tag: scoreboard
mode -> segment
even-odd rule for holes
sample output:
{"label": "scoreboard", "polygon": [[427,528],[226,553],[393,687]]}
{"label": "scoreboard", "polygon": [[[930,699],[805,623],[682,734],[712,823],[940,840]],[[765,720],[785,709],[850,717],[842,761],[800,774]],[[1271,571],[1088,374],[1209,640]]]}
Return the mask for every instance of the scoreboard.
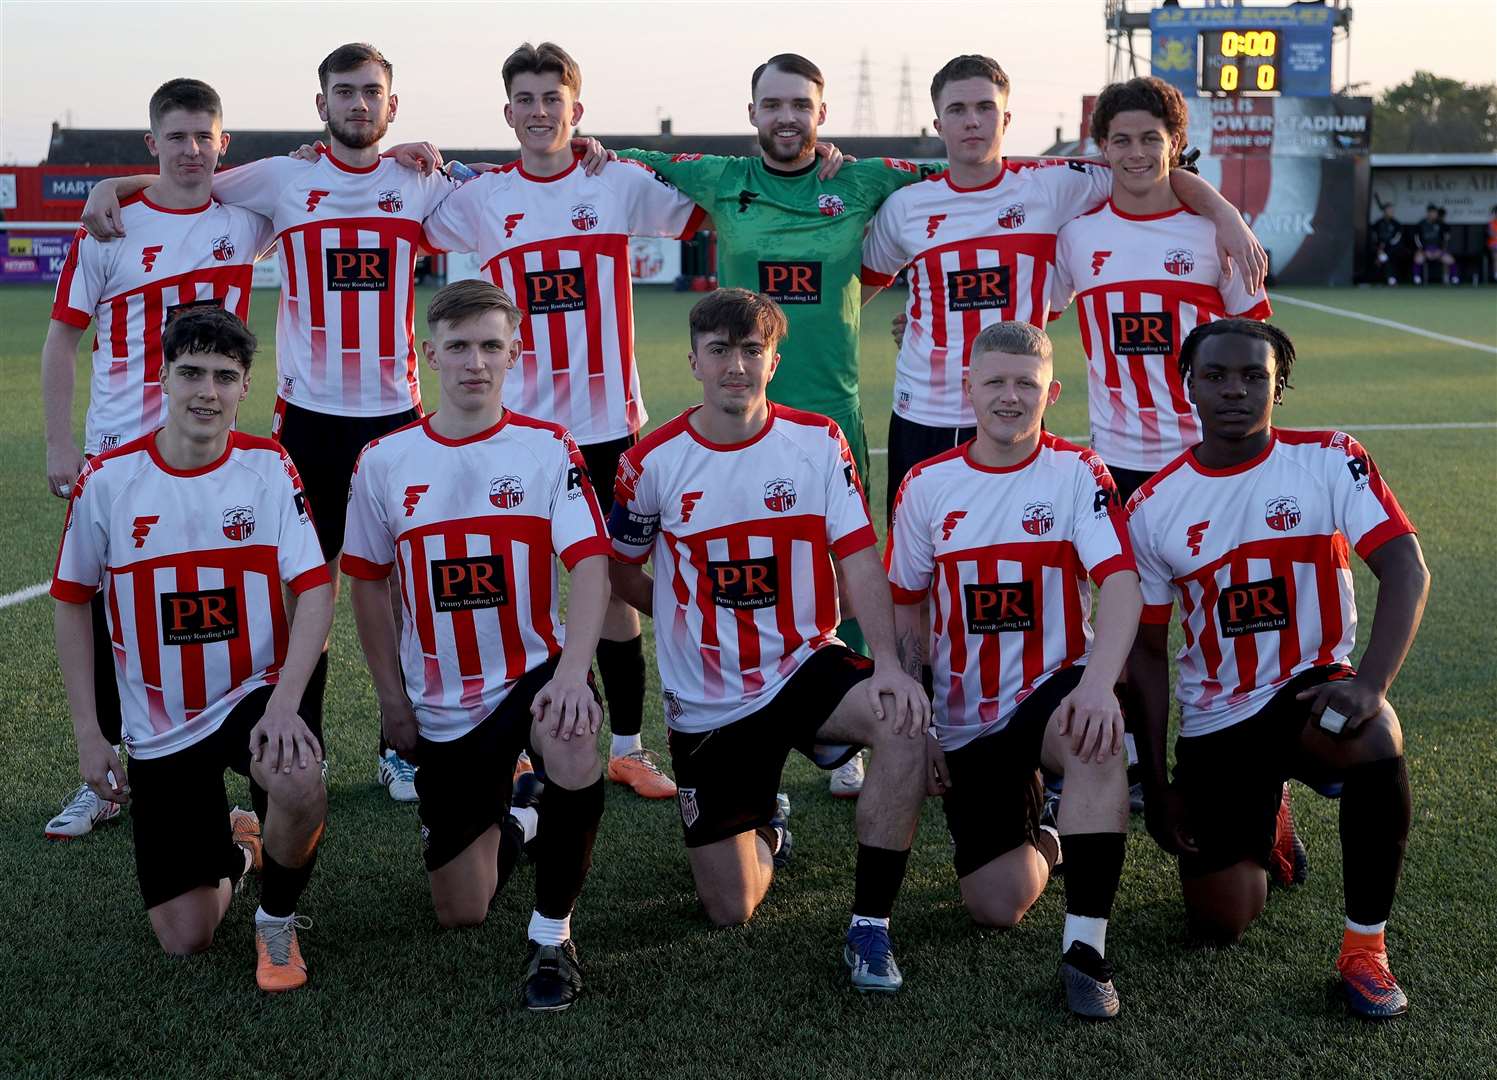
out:
{"label": "scoreboard", "polygon": [[1198,37],[1199,78],[1198,90],[1201,95],[1258,93],[1265,94],[1279,94],[1280,34],[1270,29],[1203,31]]}
{"label": "scoreboard", "polygon": [[1189,96],[1255,96],[1328,97],[1331,92],[1331,49],[1336,10],[1323,4],[1296,4],[1286,7],[1238,4],[1207,7],[1160,7],[1150,13],[1152,72]]}

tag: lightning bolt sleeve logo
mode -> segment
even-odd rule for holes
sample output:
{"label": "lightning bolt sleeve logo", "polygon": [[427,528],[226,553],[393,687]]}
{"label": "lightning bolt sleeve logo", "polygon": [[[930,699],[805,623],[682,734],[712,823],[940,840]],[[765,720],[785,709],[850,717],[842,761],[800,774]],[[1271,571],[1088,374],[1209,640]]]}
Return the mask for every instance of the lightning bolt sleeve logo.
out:
{"label": "lightning bolt sleeve logo", "polygon": [[429,484],[409,485],[405,491],[403,505],[406,517],[411,517],[422,495],[429,490]]}
{"label": "lightning bolt sleeve logo", "polygon": [[149,516],[137,516],[133,522],[133,529],[131,535],[136,549],[142,548],[152,526],[159,522],[159,514]]}
{"label": "lightning bolt sleeve logo", "polygon": [[1192,556],[1200,556],[1205,533],[1210,524],[1210,519],[1187,526],[1186,539],[1187,546]]}

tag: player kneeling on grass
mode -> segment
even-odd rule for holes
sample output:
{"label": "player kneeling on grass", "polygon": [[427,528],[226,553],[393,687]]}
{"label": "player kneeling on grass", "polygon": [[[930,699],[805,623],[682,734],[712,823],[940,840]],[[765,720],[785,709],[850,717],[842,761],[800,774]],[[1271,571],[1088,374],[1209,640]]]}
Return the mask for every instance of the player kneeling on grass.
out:
{"label": "player kneeling on grass", "polygon": [[[423,852],[438,920],[445,928],[480,924],[525,845],[535,840],[536,898],[521,996],[527,1009],[560,1011],[574,1003],[582,987],[569,921],[589,868],[604,801],[601,760],[594,740],[603,714],[588,673],[609,597],[607,532],[578,448],[566,429],[503,408],[502,387],[520,352],[519,311],[502,289],[474,279],[445,286],[431,299],[424,355],[441,380],[440,410],[367,445],[353,477],[342,569],[352,578],[355,618],[374,681],[389,743],[416,763]],[[526,749],[545,766],[546,783],[526,772],[512,794],[511,779],[519,753]],[[395,628],[385,581],[397,567],[403,602],[402,626]],[[565,629],[558,613],[558,560],[571,571],[571,589]]]}
{"label": "player kneeling on grass", "polygon": [[[872,763],[856,812],[858,847],[853,915],[843,955],[855,988],[893,992],[903,983],[889,941],[888,922],[904,873],[923,795],[923,745],[930,709],[918,683],[901,672],[895,650],[889,590],[878,561],[867,505],[846,438],[830,418],[769,403],[765,395],[787,327],[785,314],[768,296],[724,288],[697,302],[690,315],[691,371],[702,384],[704,401],[661,427],[625,453],[620,462],[612,517],[614,587],[628,602],[654,618],[666,719],[690,864],[707,916],[721,926],[748,921],[789,853],[790,837],[775,796],[789,752],[796,748],[827,770],[842,765],[862,746],[872,747]],[[840,618],[833,555],[840,563],[874,660],[856,654],[834,635]],[[653,556],[654,581],[641,565]]]}
{"label": "player kneeling on grass", "polygon": [[[319,741],[297,712],[332,619],[329,578],[294,466],[277,444],[232,430],[245,395],[256,339],[232,313],[212,307],[188,310],[166,325],[160,382],[168,405],[164,427],[91,460],[74,488],[51,592],[56,599],[56,644],[73,718],[83,778],[100,797],[131,805],[138,880],[153,928],[165,951],[178,956],[207,949],[241,878],[251,867],[261,870],[261,905],[256,914],[257,983],[269,992],[299,988],[308,978],[297,940],[296,904],[311,874],[326,812]],[[130,764],[128,777],[95,720],[90,600],[101,588],[106,595]],[[248,775],[256,814],[227,807],[223,769]],[[282,594],[283,582],[300,600],[288,631]]]}
{"label": "player kneeling on grass", "polygon": [[[1410,827],[1411,803],[1399,721],[1385,696],[1404,660],[1421,619],[1429,578],[1413,528],[1364,449],[1344,432],[1279,430],[1270,425],[1294,363],[1294,347],[1283,332],[1265,323],[1228,319],[1196,327],[1184,342],[1178,363],[1200,418],[1203,439],[1144,484],[1129,503],[1129,525],[1146,605],[1135,658],[1146,712],[1140,747],[1150,833],[1178,859],[1187,916],[1195,932],[1211,940],[1235,942],[1263,909],[1282,782],[1293,776],[1311,785],[1343,782],[1340,810],[1346,926],[1337,966],[1348,1005],[1359,1017],[1386,1018],[1406,1013],[1408,1002],[1389,970],[1384,938]],[[1176,694],[1183,711],[1173,786],[1165,787],[1168,672],[1166,622],[1178,597],[1184,636]],[[1353,548],[1379,579],[1375,624],[1358,671],[1349,666],[1357,620],[1349,555]]]}
{"label": "player kneeling on grass", "polygon": [[[1064,852],[1066,907],[1061,974],[1070,1010],[1085,1017],[1112,1018],[1120,1009],[1104,947],[1107,923],[1123,866],[1128,811],[1122,716],[1113,688],[1133,640],[1143,603],[1116,488],[1099,456],[1043,431],[1044,412],[1059,396],[1048,335],[1027,323],[1006,321],[984,328],[974,339],[964,390],[977,419],[974,439],[914,467],[899,490],[887,556],[901,656],[917,671],[928,633],[934,676],[934,740],[930,740],[930,791],[943,797],[964,904],[979,924],[1014,926],[1036,900]],[[1040,824],[1036,769],[1041,764],[1066,778],[1058,814],[1059,831]],[[1094,650],[1089,577],[1101,588]],[[933,621],[930,632],[920,614],[928,598]]]}

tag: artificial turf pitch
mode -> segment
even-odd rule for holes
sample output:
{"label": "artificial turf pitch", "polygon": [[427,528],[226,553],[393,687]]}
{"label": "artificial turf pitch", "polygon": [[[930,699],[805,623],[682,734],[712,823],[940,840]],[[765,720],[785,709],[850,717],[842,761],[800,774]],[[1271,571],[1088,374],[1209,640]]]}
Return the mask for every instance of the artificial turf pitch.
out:
{"label": "artificial turf pitch", "polygon": [[[48,844],[41,827],[78,780],[67,709],[52,645],[51,601],[41,596],[0,610],[0,947],[1,1076],[443,1076],[586,1077],[1181,1076],[1478,1076],[1497,1072],[1497,1024],[1490,1006],[1497,938],[1496,678],[1497,356],[1281,302],[1276,321],[1294,337],[1300,357],[1280,424],[1348,429],[1367,446],[1418,528],[1434,581],[1421,635],[1390,697],[1403,722],[1415,811],[1402,887],[1387,935],[1394,969],[1414,1005],[1404,1022],[1373,1028],[1345,1017],[1330,979],[1342,923],[1336,805],[1296,784],[1295,810],[1312,862],[1306,886],[1275,894],[1241,946],[1220,951],[1187,945],[1175,869],[1135,820],[1108,943],[1125,1009],[1120,1023],[1090,1027],[1065,1015],[1056,978],[1063,891],[1055,881],[1017,930],[979,931],[960,907],[940,806],[928,802],[892,930],[907,988],[891,998],[862,998],[847,988],[839,954],[851,897],[854,805],[829,798],[823,776],[797,757],[786,772],[796,856],[747,928],[712,930],[696,904],[674,807],[611,788],[590,878],[573,923],[587,978],[585,998],[564,1016],[532,1016],[515,1007],[533,877],[522,867],[478,930],[439,932],[421,866],[415,806],[393,804],[375,781],[375,705],[345,598],[339,607],[326,708],[331,819],[303,910],[316,924],[301,936],[313,979],[306,990],[273,999],[254,988],[251,924],[256,887],[234,902],[210,953],[183,961],[163,957],[141,908],[125,819],[73,844]],[[37,363],[51,291],[18,286],[0,291],[0,490],[0,595],[48,579],[64,508],[45,488]],[[1295,290],[1283,293],[1487,344],[1497,344],[1493,289]],[[653,427],[699,398],[686,365],[685,315],[695,295],[637,290],[638,357]],[[886,331],[898,303],[885,293],[865,311],[863,393],[872,446],[884,444],[894,356]],[[1052,325],[1064,394],[1049,416],[1049,429],[1070,436],[1086,432],[1084,375],[1073,314]],[[274,385],[274,294],[257,294],[252,323],[263,345],[240,426],[267,432]],[[645,743],[665,748],[657,681],[651,663]],[[1376,583],[1357,563],[1362,645],[1367,641]],[[881,519],[885,460],[875,454],[868,491]],[[80,431],[88,369],[80,359],[77,416]],[[244,801],[244,781],[231,777],[230,795]]]}

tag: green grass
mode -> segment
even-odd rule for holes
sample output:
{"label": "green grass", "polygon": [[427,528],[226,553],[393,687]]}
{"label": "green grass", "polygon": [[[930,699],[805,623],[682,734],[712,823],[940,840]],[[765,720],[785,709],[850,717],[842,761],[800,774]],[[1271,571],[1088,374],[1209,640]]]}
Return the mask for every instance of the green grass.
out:
{"label": "green grass", "polygon": [[[1359,431],[1359,425],[1497,421],[1497,357],[1284,304],[1278,320],[1293,335],[1301,354],[1282,424],[1349,427],[1369,448],[1420,530],[1435,582],[1422,633],[1392,696],[1405,727],[1416,812],[1407,865],[1389,936],[1394,966],[1416,1009],[1405,1024],[1372,1029],[1350,1022],[1327,996],[1341,921],[1336,806],[1298,787],[1296,808],[1313,864],[1307,886],[1276,895],[1242,947],[1221,951],[1186,948],[1174,868],[1136,825],[1108,942],[1126,1007],[1120,1024],[1085,1027],[1063,1016],[1055,978],[1063,892],[1056,882],[1016,931],[979,932],[960,908],[940,808],[928,803],[894,926],[908,988],[892,1000],[863,1000],[843,987],[838,952],[852,891],[852,807],[828,798],[823,778],[798,759],[787,772],[797,856],[749,927],[715,932],[699,916],[673,807],[611,791],[591,877],[574,922],[588,977],[586,999],[567,1017],[529,1017],[513,1007],[533,877],[521,868],[481,929],[443,934],[431,914],[413,808],[393,805],[374,781],[375,705],[345,602],[338,614],[327,722],[332,801],[326,843],[302,908],[317,924],[303,939],[314,979],[305,992],[270,1000],[252,986],[252,892],[234,903],[211,953],[183,962],[160,955],[137,894],[127,824],[67,846],[43,842],[40,828],[77,775],[45,598],[0,610],[0,868],[0,954],[5,957],[0,1075],[69,1076],[813,1076],[1386,1076],[1490,1074],[1497,1057],[1497,1024],[1487,1010],[1497,926],[1490,866],[1497,839],[1493,599],[1497,592],[1497,430]],[[44,489],[37,362],[50,296],[41,288],[0,290],[0,470],[7,509],[0,517],[0,594],[44,580],[51,570],[63,506]],[[1432,289],[1415,292],[1304,290],[1293,294],[1488,343],[1497,342],[1492,290]],[[695,297],[641,289],[637,299],[641,374],[656,425],[697,399],[685,366],[684,315]],[[885,332],[896,301],[884,295],[870,307],[865,329],[864,401],[873,446],[883,445],[894,357]],[[1085,431],[1085,392],[1073,316],[1054,325],[1065,391],[1049,427],[1067,435]],[[266,346],[241,426],[266,432],[273,392],[273,301],[259,295],[253,324]],[[645,741],[663,746],[653,671]],[[1358,567],[1364,642],[1375,595],[1371,578]],[[884,459],[875,455],[869,494],[881,506]]]}

